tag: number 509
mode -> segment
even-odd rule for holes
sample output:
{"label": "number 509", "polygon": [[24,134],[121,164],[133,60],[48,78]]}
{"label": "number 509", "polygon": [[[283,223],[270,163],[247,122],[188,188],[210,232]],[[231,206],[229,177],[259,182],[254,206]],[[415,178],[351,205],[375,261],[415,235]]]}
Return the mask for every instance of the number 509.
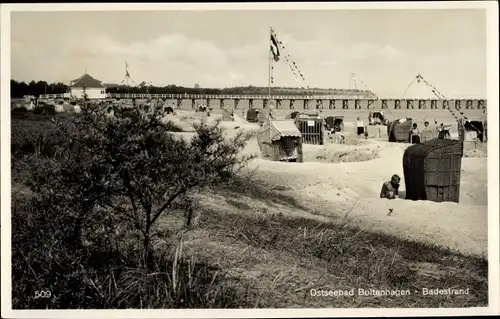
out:
{"label": "number 509", "polygon": [[43,298],[50,298],[51,296],[51,292],[49,291],[45,291],[41,290],[43,291],[35,291],[34,299]]}

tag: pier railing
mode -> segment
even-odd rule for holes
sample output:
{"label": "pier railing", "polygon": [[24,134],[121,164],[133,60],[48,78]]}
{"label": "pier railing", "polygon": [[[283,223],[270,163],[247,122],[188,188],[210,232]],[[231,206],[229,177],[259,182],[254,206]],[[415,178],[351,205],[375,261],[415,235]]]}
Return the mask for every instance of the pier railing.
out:
{"label": "pier railing", "polygon": [[[452,98],[448,100],[443,100],[424,98],[419,99],[413,98],[387,97],[381,98],[377,98],[364,95],[227,95],[205,94],[139,94],[117,93],[110,93],[106,97],[118,99],[144,99],[151,98],[155,99],[174,100],[180,108],[182,101],[191,100],[192,108],[196,107],[197,101],[202,100],[206,101],[208,107],[214,101],[220,100],[220,107],[224,108],[224,102],[228,100],[233,100],[236,108],[241,100],[248,100],[249,107],[253,107],[255,101],[263,101],[264,108],[271,101],[276,101],[276,107],[293,109],[297,107],[305,109],[334,109],[338,108],[347,109],[453,109],[486,109],[486,99],[456,98]],[[60,99],[67,98],[69,94],[48,94],[39,96],[42,99]],[[282,103],[282,101],[289,101],[288,106]],[[302,105],[294,103],[299,100]]]}

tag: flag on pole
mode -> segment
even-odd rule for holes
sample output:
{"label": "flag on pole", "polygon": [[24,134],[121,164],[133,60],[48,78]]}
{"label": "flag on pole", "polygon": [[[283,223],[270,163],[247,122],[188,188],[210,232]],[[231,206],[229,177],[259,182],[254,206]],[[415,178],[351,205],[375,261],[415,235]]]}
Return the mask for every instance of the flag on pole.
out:
{"label": "flag on pole", "polygon": [[129,67],[127,61],[125,61],[126,73],[126,77],[130,77],[129,73],[128,68]]}
{"label": "flag on pole", "polygon": [[273,32],[271,32],[271,45],[270,49],[273,55],[274,60],[277,62],[279,61],[280,57],[279,47],[278,42]]}

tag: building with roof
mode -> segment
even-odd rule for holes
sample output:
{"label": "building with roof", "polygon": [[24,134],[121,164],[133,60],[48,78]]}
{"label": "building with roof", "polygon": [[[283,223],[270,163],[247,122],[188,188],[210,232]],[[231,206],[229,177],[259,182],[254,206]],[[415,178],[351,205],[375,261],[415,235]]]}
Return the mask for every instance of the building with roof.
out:
{"label": "building with roof", "polygon": [[106,99],[106,88],[102,82],[86,73],[79,78],[70,82],[70,95],[74,98],[80,99],[84,97],[84,93],[86,93],[89,99]]}

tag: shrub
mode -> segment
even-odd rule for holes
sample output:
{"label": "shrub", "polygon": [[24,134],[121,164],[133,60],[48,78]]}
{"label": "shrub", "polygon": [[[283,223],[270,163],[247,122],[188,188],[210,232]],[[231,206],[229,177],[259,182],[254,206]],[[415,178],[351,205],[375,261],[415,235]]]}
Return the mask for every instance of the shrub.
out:
{"label": "shrub", "polygon": [[[63,138],[57,128],[57,123],[52,121],[52,116],[40,115],[41,114],[35,115],[28,112],[24,117],[13,117],[11,120],[11,155],[17,159],[30,154],[36,154],[37,156],[52,157],[54,156],[56,149],[61,142]],[[13,165],[16,165],[18,162],[14,160]]]}
{"label": "shrub", "polygon": [[16,107],[11,110],[11,113],[24,113],[29,112],[27,108],[24,106],[19,106],[21,107]]}
{"label": "shrub", "polygon": [[16,107],[11,110],[11,118],[25,118],[29,116],[31,114],[26,107],[22,106],[20,107]]}
{"label": "shrub", "polygon": [[[153,250],[151,243],[155,235],[153,229],[159,217],[180,209],[184,210],[188,221],[192,220],[192,192],[231,179],[237,170],[244,166],[248,158],[237,156],[249,137],[241,134],[230,140],[224,140],[222,128],[204,123],[196,126],[196,136],[189,142],[176,138],[169,132],[172,128],[171,124],[162,122],[163,113],[159,107],[147,113],[137,109],[116,109],[113,116],[107,115],[103,107],[83,102],[81,114],[64,120],[53,118],[49,130],[41,135],[30,135],[15,147],[17,156],[24,164],[26,177],[23,181],[34,194],[33,198],[24,202],[18,199],[13,210],[13,279],[14,307],[45,308],[47,301],[25,298],[37,290],[50,290],[54,296],[49,306],[62,308],[153,307],[224,307],[230,305],[231,287],[224,288],[220,280],[213,277],[215,270],[206,265],[187,264],[179,255],[173,256]],[[178,272],[177,279],[172,279],[162,273],[172,273],[173,269]],[[157,298],[159,293],[169,298]]]}
{"label": "shrub", "polygon": [[33,113],[38,114],[54,115],[56,114],[55,107],[54,105],[45,104],[40,106],[38,106],[33,109]]}

